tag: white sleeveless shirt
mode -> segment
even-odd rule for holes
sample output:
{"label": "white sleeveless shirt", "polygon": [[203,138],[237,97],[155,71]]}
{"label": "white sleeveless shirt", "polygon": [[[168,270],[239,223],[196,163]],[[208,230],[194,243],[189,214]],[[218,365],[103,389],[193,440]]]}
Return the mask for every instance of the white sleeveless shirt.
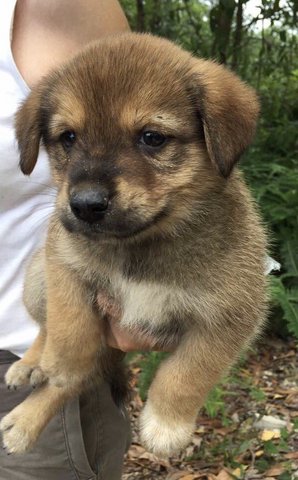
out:
{"label": "white sleeveless shirt", "polygon": [[25,267],[33,253],[44,241],[48,218],[53,208],[54,196],[46,153],[41,149],[37,164],[30,177],[25,177],[18,168],[19,156],[14,131],[14,116],[17,109],[24,100],[30,91],[14,62],[11,49],[11,30],[16,0],[6,0],[1,2],[0,11],[0,350],[8,350],[20,356],[31,345],[38,331],[37,326],[30,318],[23,304],[22,295]]}

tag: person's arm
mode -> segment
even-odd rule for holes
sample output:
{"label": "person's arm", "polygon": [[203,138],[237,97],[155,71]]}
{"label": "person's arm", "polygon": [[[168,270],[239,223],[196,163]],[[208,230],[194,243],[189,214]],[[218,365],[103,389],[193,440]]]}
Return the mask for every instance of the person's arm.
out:
{"label": "person's arm", "polygon": [[12,49],[15,62],[25,81],[31,87],[37,83],[48,71],[64,62],[88,43],[101,37],[130,30],[126,18],[117,0],[17,0],[13,30]]}

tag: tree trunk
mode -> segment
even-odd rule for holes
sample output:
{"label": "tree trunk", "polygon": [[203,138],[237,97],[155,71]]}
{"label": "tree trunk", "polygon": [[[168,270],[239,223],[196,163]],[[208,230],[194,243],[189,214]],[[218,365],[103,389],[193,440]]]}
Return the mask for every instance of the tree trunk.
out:
{"label": "tree trunk", "polygon": [[136,0],[137,10],[137,23],[136,27],[137,31],[142,32],[146,31],[145,30],[145,16],[144,5],[143,0]]}
{"label": "tree trunk", "polygon": [[236,4],[234,0],[220,0],[210,11],[210,25],[213,36],[212,56],[217,58],[221,63],[226,64],[227,62],[227,56],[231,29],[233,16]]}
{"label": "tree trunk", "polygon": [[243,5],[244,1],[242,0],[238,0],[236,18],[236,27],[234,35],[233,47],[232,52],[232,61],[231,65],[234,70],[237,70],[238,66],[239,59],[241,51],[242,34],[243,24]]}
{"label": "tree trunk", "polygon": [[161,11],[160,0],[154,0],[152,3],[150,23],[150,31],[158,35],[160,32],[162,20],[161,17]]}

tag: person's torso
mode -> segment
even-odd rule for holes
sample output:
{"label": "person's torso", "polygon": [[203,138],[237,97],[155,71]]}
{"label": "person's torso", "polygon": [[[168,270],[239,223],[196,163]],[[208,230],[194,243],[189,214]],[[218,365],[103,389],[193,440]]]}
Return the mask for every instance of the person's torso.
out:
{"label": "person's torso", "polygon": [[32,342],[38,329],[27,313],[22,300],[22,293],[25,267],[33,253],[43,241],[49,217],[53,207],[55,193],[52,185],[46,152],[41,149],[40,158],[34,171],[30,177],[25,177],[21,172],[18,165],[19,157],[14,130],[14,116],[18,107],[31,91],[23,79],[14,62],[11,50],[11,28],[16,0],[6,0],[1,4],[0,27],[0,176],[0,326],[0,349],[9,350],[21,356]]}

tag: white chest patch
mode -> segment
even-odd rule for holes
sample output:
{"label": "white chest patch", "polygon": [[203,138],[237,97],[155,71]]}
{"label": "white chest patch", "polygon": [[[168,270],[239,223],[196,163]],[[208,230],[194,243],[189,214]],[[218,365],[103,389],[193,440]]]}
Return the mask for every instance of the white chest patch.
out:
{"label": "white chest patch", "polygon": [[126,279],[119,275],[112,280],[116,295],[120,297],[122,301],[123,313],[121,324],[127,327],[133,327],[149,322],[153,325],[160,325],[166,322],[170,315],[181,310],[181,302],[182,294],[181,290],[169,287],[162,284],[150,282],[138,282]]}

